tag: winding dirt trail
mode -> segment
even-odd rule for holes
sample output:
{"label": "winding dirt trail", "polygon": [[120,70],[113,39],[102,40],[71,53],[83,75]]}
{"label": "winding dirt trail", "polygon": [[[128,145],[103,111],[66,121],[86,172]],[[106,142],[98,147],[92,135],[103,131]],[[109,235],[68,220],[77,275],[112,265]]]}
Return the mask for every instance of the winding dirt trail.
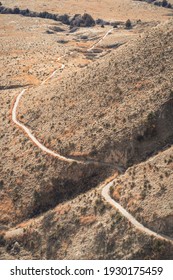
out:
{"label": "winding dirt trail", "polygon": [[[37,139],[27,127],[23,124],[17,120],[17,108],[19,104],[19,102],[22,96],[26,91],[26,89],[24,89],[17,97],[13,108],[12,115],[12,119],[15,124],[19,126],[18,127],[22,128],[23,130],[28,136],[32,141],[35,144],[43,151],[52,156],[59,158],[61,160],[68,162],[76,162],[76,160],[70,159],[60,155],[61,154],[56,153],[53,151],[44,146],[42,143],[37,140]],[[79,163],[81,162],[79,161],[78,161]]]}
{"label": "winding dirt trail", "polygon": [[167,237],[169,236],[161,235],[151,230],[140,223],[136,220],[134,216],[133,216],[117,202],[113,199],[111,198],[110,193],[110,189],[114,184],[114,180],[104,186],[102,190],[102,195],[106,201],[119,211],[132,225],[140,231],[141,231],[147,234],[148,235],[153,236],[161,240],[168,241],[172,243],[173,243],[173,238]]}
{"label": "winding dirt trail", "polygon": [[[20,128],[26,133],[33,143],[43,151],[51,156],[59,158],[61,160],[72,163],[73,162],[85,164],[94,163],[107,165],[107,163],[103,163],[91,160],[78,160],[66,157],[59,154],[49,149],[42,144],[32,133],[29,128],[28,128],[22,123],[17,119],[17,110],[21,99],[28,89],[23,89],[19,94],[16,99],[14,105],[12,109],[12,121]],[[173,243],[173,239],[167,236],[161,235],[151,230],[144,226],[140,223],[125,209],[118,203],[110,197],[110,189],[113,185],[114,184],[114,180],[113,180],[107,184],[103,186],[102,191],[102,195],[106,201],[120,212],[133,226],[142,232],[147,234],[148,235],[153,236],[161,240],[167,241]],[[92,51],[96,45],[98,45],[106,36],[112,32],[113,28],[111,28],[111,29],[107,31],[105,35],[97,42],[93,44],[90,48],[87,49],[87,51]],[[58,70],[57,68],[48,78],[47,78],[40,84],[44,84],[54,76]],[[68,55],[70,55],[74,52],[69,53],[71,54],[66,54],[58,58],[59,61]],[[60,68],[63,70],[65,66],[63,63]],[[121,168],[117,166],[117,170],[121,170]]]}

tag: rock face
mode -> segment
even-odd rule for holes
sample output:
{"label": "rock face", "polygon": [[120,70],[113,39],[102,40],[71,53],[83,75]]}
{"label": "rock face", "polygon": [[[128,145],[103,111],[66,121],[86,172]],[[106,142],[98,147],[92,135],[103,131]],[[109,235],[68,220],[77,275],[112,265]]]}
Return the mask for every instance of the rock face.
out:
{"label": "rock face", "polygon": [[70,24],[71,26],[86,27],[90,27],[95,25],[95,21],[92,17],[92,16],[86,13],[83,16],[79,14],[77,14],[71,19]]}

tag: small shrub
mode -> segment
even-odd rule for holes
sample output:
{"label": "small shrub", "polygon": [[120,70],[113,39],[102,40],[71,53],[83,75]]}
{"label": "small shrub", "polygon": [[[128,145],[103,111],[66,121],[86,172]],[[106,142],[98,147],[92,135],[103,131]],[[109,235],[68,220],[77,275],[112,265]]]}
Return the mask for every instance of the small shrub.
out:
{"label": "small shrub", "polygon": [[162,7],[167,7],[168,5],[168,1],[167,0],[163,0],[162,3]]}
{"label": "small shrub", "polygon": [[20,9],[17,7],[15,7],[13,11],[15,15],[16,14],[19,14],[20,13]]}
{"label": "small shrub", "polygon": [[0,246],[4,246],[6,242],[4,237],[4,233],[0,233]]}
{"label": "small shrub", "polygon": [[125,24],[126,29],[131,29],[132,28],[132,24],[130,20],[131,19],[128,19]]}

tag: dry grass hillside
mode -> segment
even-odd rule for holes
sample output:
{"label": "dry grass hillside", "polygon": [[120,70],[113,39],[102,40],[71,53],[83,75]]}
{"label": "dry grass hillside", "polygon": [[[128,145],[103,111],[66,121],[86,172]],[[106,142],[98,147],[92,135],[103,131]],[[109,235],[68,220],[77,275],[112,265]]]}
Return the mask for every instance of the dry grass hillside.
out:
{"label": "dry grass hillside", "polygon": [[173,166],[172,147],[165,151],[161,152],[156,156],[139,165],[135,165],[127,170],[124,175],[118,177],[112,190],[112,197],[132,213],[136,217],[138,221],[155,231],[166,235],[172,237],[173,237],[173,173],[172,168]]}
{"label": "dry grass hillside", "polygon": [[[103,183],[117,176],[112,195],[139,220],[154,231],[173,236],[172,219],[172,166],[173,112],[173,19],[165,22],[167,9],[153,6],[146,3],[127,0],[121,1],[99,1],[99,6],[96,13],[96,1],[70,1],[71,5],[69,10],[69,1],[53,1],[49,4],[41,0],[27,2],[18,0],[15,4],[22,8],[29,8],[34,11],[46,10],[50,12],[64,13],[89,12],[94,16],[110,20],[122,20],[122,24],[112,30],[111,34],[92,51],[87,51],[88,47],[97,42],[109,30],[109,26],[95,26],[91,28],[79,28],[72,33],[67,25],[46,19],[25,17],[9,14],[0,15],[1,32],[0,72],[1,76],[0,91],[0,217],[0,259],[154,259],[173,259],[172,245],[167,242],[158,240],[138,231],[117,211],[105,202],[101,194]],[[61,154],[72,158],[85,160],[83,164],[79,163],[67,163],[42,152],[19,127],[12,122],[11,113],[15,99],[24,87],[28,89],[22,98],[18,108],[18,119],[28,127],[45,146]],[[43,85],[39,85],[54,69],[59,69],[54,77]],[[133,29],[126,29],[123,22],[130,18],[134,21]],[[14,8],[14,1],[4,0],[3,5]],[[126,173],[117,175],[117,166]],[[67,52],[67,58],[57,59]],[[62,62],[65,66],[64,71],[60,70]],[[86,159],[91,160],[89,164],[84,163]],[[142,21],[137,21],[140,13]],[[165,21],[159,24],[155,19],[157,14],[157,21]]]}

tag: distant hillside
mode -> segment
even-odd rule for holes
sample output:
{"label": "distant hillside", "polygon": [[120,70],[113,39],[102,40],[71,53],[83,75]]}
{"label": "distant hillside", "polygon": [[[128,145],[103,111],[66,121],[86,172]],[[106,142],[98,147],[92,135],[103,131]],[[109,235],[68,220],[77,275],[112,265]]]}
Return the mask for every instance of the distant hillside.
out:
{"label": "distant hillside", "polygon": [[[99,0],[99,6],[98,4],[98,0],[87,1],[85,0],[80,0],[80,2],[75,0],[66,1],[58,0],[53,0],[46,2],[43,0],[28,1],[18,0],[12,1],[14,0],[1,0],[2,4],[7,7],[14,8],[15,5],[21,9],[27,9],[34,11],[41,12],[46,11],[50,13],[60,14],[64,14],[64,13],[73,15],[76,14],[83,14],[87,12],[92,15],[95,19],[100,18],[110,21],[118,20],[122,21],[126,21],[128,18],[132,20],[153,21],[158,20],[158,21],[167,19],[168,18],[167,14],[171,12],[171,10],[160,7],[153,5],[149,5],[146,3],[140,1],[126,0]],[[173,0],[169,0],[169,3],[173,4]],[[163,0],[159,0],[156,2],[160,2]]]}

